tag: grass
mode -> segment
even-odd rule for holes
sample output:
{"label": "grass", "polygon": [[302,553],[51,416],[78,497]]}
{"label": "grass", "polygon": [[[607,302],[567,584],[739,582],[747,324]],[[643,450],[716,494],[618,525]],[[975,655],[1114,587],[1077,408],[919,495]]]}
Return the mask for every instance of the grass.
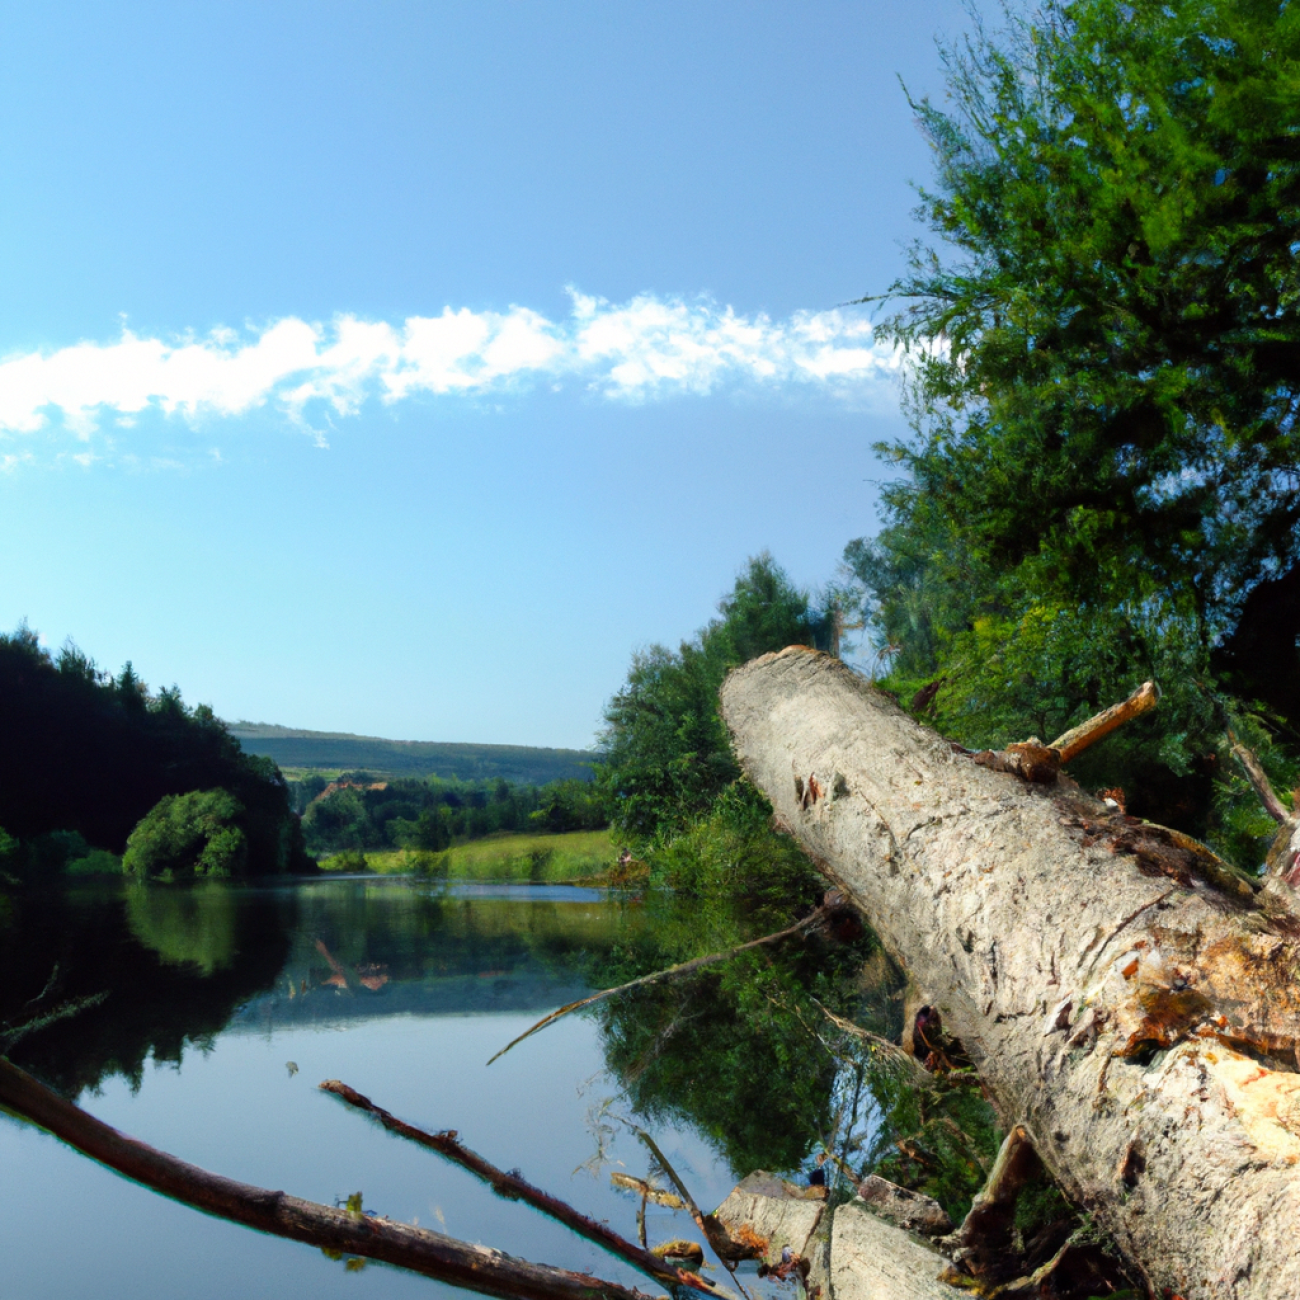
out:
{"label": "grass", "polygon": [[443,877],[453,880],[504,881],[519,883],[566,883],[606,876],[614,866],[616,855],[608,830],[539,835],[498,835],[452,847],[444,853],[420,853],[410,850],[372,851],[363,855],[340,854],[320,862],[325,871],[354,871],[362,867],[358,857],[364,856],[364,869],[380,874],[416,874]]}

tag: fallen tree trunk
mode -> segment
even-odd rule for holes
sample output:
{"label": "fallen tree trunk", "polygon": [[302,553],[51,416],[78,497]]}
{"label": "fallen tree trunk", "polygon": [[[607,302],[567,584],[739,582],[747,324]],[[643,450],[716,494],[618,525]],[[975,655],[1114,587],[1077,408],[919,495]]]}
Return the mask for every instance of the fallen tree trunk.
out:
{"label": "fallen tree trunk", "polygon": [[465,1288],[511,1300],[652,1300],[646,1293],[584,1274],[534,1263],[418,1227],[337,1208],[236,1181],[194,1166],[115,1130],[54,1093],[4,1058],[0,1058],[0,1104],[46,1129],[76,1149],[144,1185],[218,1217],[324,1249],[379,1260]]}
{"label": "fallen tree trunk", "polygon": [[777,817],[856,903],[966,1048],[1006,1126],[1020,1125],[1046,1167],[1144,1271],[1155,1295],[1291,1300],[1300,1295],[1300,1255],[1293,1243],[1300,1207],[1300,985],[1300,921],[1284,900],[1233,881],[1215,856],[1185,837],[1120,816],[1061,777],[1038,785],[986,767],[905,715],[892,700],[831,657],[795,647],[735,670],[721,689],[722,710],[744,769],[770,798]]}

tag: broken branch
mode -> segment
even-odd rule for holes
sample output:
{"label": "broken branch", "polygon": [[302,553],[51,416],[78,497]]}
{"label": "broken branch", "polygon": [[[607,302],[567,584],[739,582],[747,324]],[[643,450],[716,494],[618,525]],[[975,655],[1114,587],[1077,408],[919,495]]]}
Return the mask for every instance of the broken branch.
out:
{"label": "broken branch", "polygon": [[891,1061],[902,1064],[915,1076],[918,1081],[931,1079],[921,1062],[898,1045],[879,1035],[875,1034],[832,1012],[818,1000],[811,999],[828,1020],[842,1031],[869,1043],[883,1052]]}
{"label": "broken branch", "polygon": [[828,910],[824,905],[796,924],[780,931],[739,945],[723,952],[693,959],[594,994],[561,1007],[541,1019],[495,1054],[486,1064],[490,1065],[518,1044],[566,1015],[616,995],[669,978],[682,976],[724,961],[742,952],[787,938],[807,929],[823,919]]}
{"label": "broken branch", "polygon": [[1062,765],[1128,721],[1155,708],[1160,698],[1159,688],[1151,681],[1146,681],[1125,700],[1107,709],[1068,731],[1053,741],[1049,747],[1059,752]]}
{"label": "broken branch", "polygon": [[503,1171],[461,1144],[453,1131],[428,1132],[401,1120],[339,1080],[327,1080],[319,1085],[321,1090],[334,1094],[348,1104],[373,1116],[387,1130],[436,1152],[471,1172],[488,1184],[500,1195],[525,1202],[623,1259],[667,1286],[696,1286],[696,1281],[687,1281],[677,1269],[667,1266],[662,1259],[628,1241],[604,1224],[593,1220],[565,1202],[533,1186],[517,1174]]}
{"label": "broken branch", "polygon": [[652,1300],[645,1293],[589,1275],[533,1263],[418,1227],[332,1207],[223,1177],[188,1163],[115,1130],[51,1091],[7,1059],[0,1058],[0,1104],[95,1160],[156,1191],[215,1216],[275,1235],[324,1249],[379,1260],[455,1285],[508,1300]]}
{"label": "broken branch", "polygon": [[1233,752],[1269,816],[1278,823],[1284,825],[1292,819],[1292,815],[1275,793],[1267,776],[1253,751],[1240,742],[1230,726],[1226,731]]}

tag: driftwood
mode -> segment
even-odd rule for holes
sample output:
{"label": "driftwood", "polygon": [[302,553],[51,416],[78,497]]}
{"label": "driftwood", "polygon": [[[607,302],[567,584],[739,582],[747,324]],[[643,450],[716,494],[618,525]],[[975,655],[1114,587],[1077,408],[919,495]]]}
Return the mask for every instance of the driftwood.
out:
{"label": "driftwood", "polygon": [[745,1300],[751,1300],[750,1294],[744,1287],[736,1273],[736,1263],[752,1256],[754,1252],[747,1245],[733,1241],[725,1226],[716,1216],[703,1213],[683,1181],[649,1133],[631,1121],[623,1117],[622,1122],[634,1133],[647,1149],[657,1166],[677,1189],[689,1212],[716,1255],[730,1274],[733,1282]]}
{"label": "driftwood", "polygon": [[607,1224],[591,1219],[564,1201],[535,1187],[516,1173],[503,1171],[461,1144],[453,1131],[428,1132],[399,1119],[341,1081],[328,1079],[318,1087],[337,1096],[350,1105],[371,1115],[387,1130],[440,1154],[479,1177],[501,1196],[525,1202],[626,1261],[664,1285],[675,1288],[684,1286],[707,1292],[716,1290],[711,1283],[695,1275],[665,1264],[662,1251],[654,1252],[638,1247],[613,1231]]}
{"label": "driftwood", "polygon": [[1018,1125],[1049,1173],[1141,1269],[1155,1295],[1246,1300],[1293,1300],[1300,1292],[1295,1226],[1300,1210],[1300,919],[1284,899],[1224,878],[1222,863],[1193,841],[1119,815],[1060,776],[1040,785],[978,765],[835,659],[793,647],[734,671],[721,690],[722,710],[744,769],[771,800],[776,816],[859,907],[966,1048],[1007,1129]]}
{"label": "driftwood", "polygon": [[490,1065],[518,1044],[567,1015],[636,988],[650,985],[666,979],[680,977],[725,961],[743,952],[779,941],[811,928],[824,920],[830,909],[823,907],[785,929],[736,946],[725,951],[692,959],[588,996],[559,1008],[538,1021],[492,1056],[486,1064]]}
{"label": "driftwood", "polygon": [[424,1229],[318,1203],[229,1179],[202,1169],[123,1134],[66,1101],[4,1058],[0,1058],[0,1105],[37,1124],[76,1149],[145,1186],[218,1217],[327,1250],[380,1260],[460,1287],[514,1300],[652,1300],[645,1293],[592,1276],[533,1263]]}

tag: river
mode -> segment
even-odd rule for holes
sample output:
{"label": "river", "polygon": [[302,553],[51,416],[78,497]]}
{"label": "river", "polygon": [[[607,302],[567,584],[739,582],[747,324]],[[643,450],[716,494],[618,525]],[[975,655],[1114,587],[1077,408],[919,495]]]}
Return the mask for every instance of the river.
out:
{"label": "river", "polygon": [[[12,1048],[11,1057],[113,1126],[208,1169],[333,1205],[360,1191],[365,1209],[542,1261],[657,1290],[612,1257],[521,1205],[496,1198],[470,1175],[394,1137],[316,1086],[337,1077],[417,1126],[458,1129],[462,1143],[634,1237],[636,1202],[610,1185],[611,1170],[647,1175],[647,1153],[615,1115],[642,1121],[705,1209],[714,1208],[746,1168],[724,1118],[655,1100],[640,1066],[628,1067],[627,1030],[591,1014],[568,1017],[487,1067],[489,1057],[547,1011],[607,983],[674,910],[669,901],[562,887],[429,886],[369,878],[267,884],[135,887],[95,880],[19,900],[0,922],[0,1019],[15,1024],[39,1008],[107,994],[79,1015],[35,1031]],[[338,1259],[197,1213],[100,1167],[31,1125],[0,1112],[0,1296],[5,1300],[273,1297],[277,1300],[427,1296],[441,1285],[385,1266]],[[771,1130],[787,1157],[804,1143],[781,1108],[780,1080],[753,1079],[739,1102],[745,1135]],[[693,1041],[672,1068],[683,1095],[710,1096],[710,1061]],[[699,1233],[685,1216],[650,1206],[650,1241]],[[621,1073],[606,1062],[621,1049]]]}

